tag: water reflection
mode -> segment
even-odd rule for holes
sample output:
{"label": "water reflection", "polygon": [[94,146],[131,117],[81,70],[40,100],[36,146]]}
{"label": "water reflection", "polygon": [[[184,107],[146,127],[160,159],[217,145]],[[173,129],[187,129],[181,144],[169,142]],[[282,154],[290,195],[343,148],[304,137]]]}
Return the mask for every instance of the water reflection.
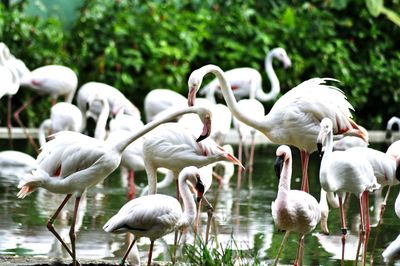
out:
{"label": "water reflection", "polygon": [[[275,199],[278,182],[273,171],[276,146],[260,146],[256,149],[253,178],[253,190],[248,190],[248,181],[244,175],[240,192],[236,190],[236,174],[229,185],[219,187],[216,180],[206,196],[215,208],[210,234],[211,244],[223,249],[231,246],[232,237],[238,249],[246,250],[253,249],[257,250],[259,259],[265,264],[275,257],[284,234],[275,229],[271,214],[271,202]],[[26,256],[47,255],[53,257],[69,258],[68,254],[60,245],[46,227],[47,220],[63,200],[64,196],[55,195],[41,189],[23,200],[16,199],[18,179],[0,177],[0,255],[15,255]],[[106,234],[102,229],[105,222],[120,209],[126,201],[126,187],[120,177],[121,173],[118,169],[100,186],[89,189],[86,196],[82,198],[77,223],[77,258],[106,258],[116,262],[122,257],[130,241],[129,235]],[[304,265],[337,265],[340,261],[341,238],[339,213],[338,209],[331,209],[329,219],[330,236],[321,235],[319,226],[307,240],[304,258]],[[385,248],[398,234],[399,221],[393,210],[394,201],[399,189],[394,187],[388,202],[375,253],[375,265],[383,264],[382,253]],[[347,211],[348,222],[355,225],[347,237],[345,254],[347,259],[352,260],[353,246],[357,247],[358,235],[358,200],[354,197],[350,199]],[[174,233],[155,242],[153,260],[171,260],[171,246],[174,240]],[[73,208],[73,200],[60,215],[56,221],[55,227],[65,240],[69,242],[68,232]],[[315,198],[319,199],[320,187],[318,180],[319,160],[315,154],[310,160],[309,176],[310,180],[310,190]],[[280,263],[291,264],[295,257],[298,235],[291,234],[281,256]],[[150,242],[143,237],[137,244],[142,262],[147,260],[147,253]],[[301,176],[299,155],[296,149],[292,149],[294,159],[293,166],[293,176]],[[137,173],[138,194],[147,182],[144,171]],[[199,235],[204,236],[207,219],[206,211],[203,207]],[[371,217],[376,217],[379,207],[380,198],[370,194],[375,203],[371,209]],[[160,189],[159,193],[175,195],[175,186]],[[192,231],[183,236],[181,242],[193,243]],[[300,188],[300,179],[294,179],[291,187]],[[183,251],[178,250],[178,261]],[[372,218],[371,223],[376,224],[376,218]],[[372,227],[371,236],[376,233]]]}

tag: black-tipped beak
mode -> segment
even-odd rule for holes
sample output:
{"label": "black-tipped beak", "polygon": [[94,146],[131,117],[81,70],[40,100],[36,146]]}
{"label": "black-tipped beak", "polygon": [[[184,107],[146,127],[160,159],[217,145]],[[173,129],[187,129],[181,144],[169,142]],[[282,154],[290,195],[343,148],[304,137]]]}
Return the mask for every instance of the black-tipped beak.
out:
{"label": "black-tipped beak", "polygon": [[195,189],[196,187],[197,193],[197,202],[201,202],[200,201],[202,198],[204,193],[205,187],[204,189],[204,185],[200,179],[199,177],[198,179]]}
{"label": "black-tipped beak", "polygon": [[196,141],[197,142],[199,142],[205,139],[210,135],[211,131],[211,119],[207,119],[204,123],[202,132],[201,134]]}
{"label": "black-tipped beak", "polygon": [[197,92],[195,87],[191,87],[189,90],[188,97],[188,104],[189,108],[190,106],[194,106],[195,103],[196,93]]}
{"label": "black-tipped beak", "polygon": [[317,142],[317,147],[319,156],[322,157],[323,154],[322,149],[322,143],[321,142]]}
{"label": "black-tipped beak", "polygon": [[284,158],[283,154],[282,156],[277,156],[276,159],[274,166],[275,172],[278,179],[280,178],[280,176],[283,166]]}
{"label": "black-tipped beak", "polygon": [[400,165],[398,165],[396,169],[396,173],[395,174],[396,178],[400,181]]}

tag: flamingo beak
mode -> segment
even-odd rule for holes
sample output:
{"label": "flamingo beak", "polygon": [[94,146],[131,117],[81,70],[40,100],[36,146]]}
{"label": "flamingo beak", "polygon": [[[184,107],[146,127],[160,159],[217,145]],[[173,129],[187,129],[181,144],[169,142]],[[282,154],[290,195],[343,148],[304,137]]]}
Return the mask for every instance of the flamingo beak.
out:
{"label": "flamingo beak", "polygon": [[322,158],[323,154],[323,143],[325,136],[322,131],[321,131],[318,136],[317,141],[317,148],[319,156]]}
{"label": "flamingo beak", "polygon": [[242,164],[236,157],[229,153],[225,156],[236,165],[237,165],[243,169],[245,169],[245,168]]}
{"label": "flamingo beak", "polygon": [[283,166],[284,161],[284,157],[283,155],[281,156],[277,156],[276,159],[274,166],[275,171],[276,175],[278,178],[279,180],[280,178],[281,173]]}
{"label": "flamingo beak", "polygon": [[188,106],[194,106],[196,97],[196,93],[197,91],[195,86],[191,86],[189,91],[188,98]]}
{"label": "flamingo beak", "polygon": [[286,57],[284,61],[283,60],[284,69],[288,69],[287,68],[291,67],[292,63],[290,59],[287,57]]}
{"label": "flamingo beak", "polygon": [[204,192],[205,190],[204,185],[201,180],[202,179],[198,178],[197,181],[196,187],[195,187],[197,191],[197,202],[201,202],[200,201],[203,197]]}
{"label": "flamingo beak", "polygon": [[211,119],[207,119],[204,121],[202,133],[201,134],[196,141],[197,142],[199,142],[205,139],[210,136],[211,130]]}

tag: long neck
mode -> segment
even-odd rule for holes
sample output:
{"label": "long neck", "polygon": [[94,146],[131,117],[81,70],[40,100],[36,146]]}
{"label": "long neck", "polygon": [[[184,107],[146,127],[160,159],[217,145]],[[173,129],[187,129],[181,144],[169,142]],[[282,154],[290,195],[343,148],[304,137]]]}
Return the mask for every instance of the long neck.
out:
{"label": "long neck", "polygon": [[280,199],[278,198],[286,197],[288,193],[290,190],[291,181],[292,171],[292,160],[291,158],[287,158],[289,159],[285,160],[281,173],[280,178],[278,190],[278,194],[277,198]]}
{"label": "long neck", "polygon": [[108,103],[106,99],[103,102],[103,107],[99,116],[97,120],[94,136],[97,139],[104,140],[106,136],[106,126],[108,117],[110,112],[110,108]]}
{"label": "long neck", "polygon": [[187,178],[180,178],[179,181],[179,187],[184,207],[184,211],[182,215],[182,216],[178,222],[178,227],[182,228],[183,227],[187,227],[193,223],[195,218],[196,212],[196,206],[194,201],[193,196],[189,189],[188,185],[186,182]]}
{"label": "long neck", "polygon": [[43,146],[46,142],[47,133],[48,133],[50,129],[51,131],[52,123],[50,119],[46,119],[46,120],[42,122],[39,128],[38,136],[40,145],[42,148]]}
{"label": "long neck", "polygon": [[200,108],[192,107],[187,107],[189,108],[182,109],[170,114],[162,119],[158,120],[154,120],[147,124],[140,130],[134,134],[122,140],[114,146],[114,149],[121,153],[125,150],[125,148],[135,140],[141,137],[151,130],[164,123],[169,122],[179,116],[189,113],[198,113],[199,109]]}
{"label": "long neck", "polygon": [[261,89],[259,89],[256,93],[256,98],[261,101],[270,101],[276,98],[280,91],[280,84],[277,76],[273,68],[272,60],[273,58],[273,54],[269,52],[265,59],[265,64],[266,72],[270,82],[271,86],[271,90],[267,93],[266,93]]}
{"label": "long neck", "polygon": [[322,143],[325,148],[324,151],[323,156],[321,160],[320,173],[324,172],[324,176],[326,174],[326,170],[328,167],[328,162],[333,152],[333,132],[334,131],[330,130],[325,139],[325,143]]}
{"label": "long neck", "polygon": [[218,66],[212,65],[207,65],[202,68],[202,76],[206,75],[206,74],[211,72],[218,78],[222,91],[223,96],[226,102],[228,107],[235,117],[239,120],[246,124],[259,130],[265,134],[266,129],[260,121],[256,121],[252,119],[252,118],[248,116],[238,107],[237,102],[232,91],[229,83],[225,77],[222,70]]}

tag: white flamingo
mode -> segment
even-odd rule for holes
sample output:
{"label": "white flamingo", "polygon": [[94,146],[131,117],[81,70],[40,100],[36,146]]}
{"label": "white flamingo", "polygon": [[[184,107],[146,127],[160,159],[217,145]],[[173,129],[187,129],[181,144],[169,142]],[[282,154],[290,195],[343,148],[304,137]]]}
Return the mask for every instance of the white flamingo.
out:
{"label": "white flamingo", "polygon": [[[149,189],[147,194],[155,194],[157,191],[157,175],[156,170],[161,167],[166,168],[173,171],[175,181],[180,171],[187,166],[192,166],[201,167],[221,160],[234,162],[236,164],[241,165],[237,158],[227,152],[221,147],[217,145],[214,141],[209,138],[199,142],[191,132],[177,123],[168,123],[161,126],[150,134],[146,136],[143,146],[144,159],[148,180]],[[202,134],[208,134],[204,130]]]}
{"label": "white flamingo", "polygon": [[[96,82],[89,82],[82,85],[79,89],[77,93],[77,104],[82,113],[83,117],[84,125],[86,128],[86,114],[90,104],[90,100],[92,99],[94,94],[99,94],[107,98],[110,108],[110,115],[114,116],[122,110],[126,114],[131,115],[139,119],[140,119],[140,112],[136,106],[131,102],[116,88],[104,83]],[[97,116],[94,117],[96,121]]]}
{"label": "white flamingo", "polygon": [[172,107],[181,108],[187,106],[187,99],[180,94],[172,90],[168,89],[154,89],[149,92],[146,96],[144,100],[144,109],[147,123],[148,122],[152,121],[157,114]]}
{"label": "white flamingo", "polygon": [[290,148],[286,145],[282,145],[277,148],[276,154],[277,158],[275,164],[275,169],[279,182],[278,192],[275,201],[272,202],[271,209],[274,222],[277,228],[286,231],[274,263],[276,265],[286,240],[290,232],[295,232],[300,234],[300,236],[296,258],[294,265],[302,265],[302,261],[304,245],[304,236],[315,228],[321,217],[321,213],[319,204],[315,198],[306,192],[297,190],[291,190],[292,162],[292,157]]}
{"label": "white flamingo", "polygon": [[9,139],[10,145],[12,149],[12,134],[11,113],[11,109],[12,109],[11,105],[12,101],[11,100],[13,95],[17,93],[20,83],[20,78],[17,70],[12,62],[12,56],[10,52],[8,47],[2,42],[0,42],[0,78],[1,82],[0,87],[0,100],[3,95],[8,95],[7,116],[7,123]]}
{"label": "white flamingo", "polygon": [[40,126],[38,135],[39,139],[40,146],[43,146],[45,144],[47,136],[64,130],[79,132],[82,130],[82,116],[79,108],[74,105],[70,103],[64,102],[60,102],[51,107],[50,113],[50,118],[43,121]]}
{"label": "white flamingo", "polygon": [[61,95],[65,97],[65,102],[71,103],[78,84],[77,76],[73,70],[67,67],[59,65],[47,65],[38,68],[28,73],[21,78],[20,84],[21,86],[30,88],[36,94],[14,112],[14,118],[23,129],[29,141],[38,153],[38,148],[36,143],[25,127],[20,119],[20,113],[25,109],[40,95],[50,95],[52,100],[52,105],[56,104],[57,98]]}
{"label": "white flamingo", "polygon": [[316,141],[320,127],[319,123],[325,117],[331,118],[335,122],[333,126],[333,131],[336,135],[345,133],[349,134],[358,135],[366,140],[364,133],[352,119],[350,111],[352,107],[345,97],[342,91],[332,86],[325,85],[325,82],[332,79],[327,79],[315,78],[305,81],[296,87],[292,89],[278,99],[268,114],[262,119],[255,119],[246,114],[246,110],[240,109],[235,99],[229,83],[225,77],[224,73],[218,66],[212,65],[207,65],[192,72],[188,80],[189,90],[188,100],[190,106],[194,105],[197,91],[200,87],[203,78],[206,74],[211,72],[216,75],[220,83],[225,100],[234,117],[250,126],[255,128],[264,134],[272,143],[281,144],[292,145],[299,148],[301,154],[302,168],[302,190],[308,191],[308,177],[307,172],[309,155],[316,150]]}
{"label": "white flamingo", "polygon": [[[53,216],[49,220],[47,226],[49,230],[53,233],[72,257],[74,265],[77,263],[75,249],[75,222],[81,196],[86,189],[95,185],[103,180],[115,170],[120,164],[122,153],[128,145],[159,125],[188,112],[196,112],[207,121],[210,114],[208,110],[198,107],[196,108],[187,108],[179,111],[162,120],[154,121],[148,124],[141,130],[111,145],[102,140],[95,139],[76,132],[66,131],[59,132],[52,140],[48,142],[42,147],[42,151],[37,158],[38,167],[30,174],[26,175],[20,180],[18,198],[24,198],[40,186],[54,193],[63,194],[67,194],[64,200]],[[59,213],[73,194],[76,196],[74,212],[70,230],[71,250],[62,240],[53,227],[53,222]],[[206,138],[210,129],[207,128],[201,136],[202,138]],[[205,127],[209,126],[209,122],[205,122]]]}
{"label": "white flamingo", "polygon": [[0,176],[5,177],[18,177],[24,175],[32,170],[37,167],[36,161],[33,157],[28,154],[22,152],[11,150],[5,150],[0,152]]}
{"label": "white flamingo", "polygon": [[148,237],[151,241],[147,266],[151,266],[153,244],[155,240],[176,230],[182,230],[189,227],[194,222],[196,210],[196,206],[189,188],[188,181],[198,192],[197,200],[200,200],[204,191],[204,186],[201,182],[197,167],[187,167],[181,170],[178,180],[183,202],[183,210],[178,200],[170,196],[160,194],[148,195],[131,200],[122,207],[117,214],[110,218],[103,228],[107,232],[119,233],[128,232],[132,232],[134,236],[133,240],[129,246],[120,264],[124,265],[126,258],[135,242],[141,237]]}
{"label": "white flamingo", "polygon": [[[265,66],[267,75],[271,84],[271,89],[269,93],[265,93],[262,88],[262,76],[256,69],[247,67],[233,69],[225,72],[226,77],[231,85],[234,95],[237,99],[244,98],[257,99],[264,102],[266,101],[270,101],[276,98],[280,91],[280,86],[278,78],[273,68],[272,61],[275,58],[282,62],[285,68],[290,67],[291,65],[291,61],[287,55],[286,51],[282,48],[274,48],[269,52],[265,58]],[[218,89],[220,85],[218,80],[214,79],[199,92],[210,99],[214,99],[215,103],[214,92],[222,93]]]}
{"label": "white flamingo", "polygon": [[333,122],[328,118],[324,118],[321,122],[321,128],[317,141],[320,151],[324,145],[325,149],[321,162],[320,171],[320,180],[321,186],[325,191],[337,193],[339,198],[340,209],[342,230],[342,266],[344,262],[344,256],[346,233],[346,229],[344,212],[342,204],[343,195],[347,192],[355,194],[359,199],[360,209],[361,227],[359,239],[359,245],[356,256],[356,260],[358,260],[359,249],[362,242],[364,243],[363,260],[363,264],[365,264],[367,244],[370,229],[369,224],[368,197],[368,191],[374,191],[380,187],[374,175],[374,171],[371,165],[366,159],[357,152],[351,151],[355,148],[344,151],[339,151],[333,152]]}

